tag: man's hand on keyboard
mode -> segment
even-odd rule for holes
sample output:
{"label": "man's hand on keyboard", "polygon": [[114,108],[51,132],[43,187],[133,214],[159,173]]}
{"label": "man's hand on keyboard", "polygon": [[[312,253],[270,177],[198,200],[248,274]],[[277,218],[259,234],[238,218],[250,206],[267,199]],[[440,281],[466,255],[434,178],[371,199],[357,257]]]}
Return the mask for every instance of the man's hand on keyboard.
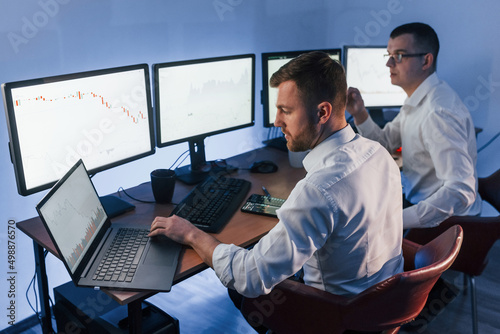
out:
{"label": "man's hand on keyboard", "polygon": [[164,235],[177,242],[182,244],[189,245],[189,235],[194,233],[198,229],[187,220],[175,215],[170,217],[156,217],[151,226],[150,232],[149,236],[151,237],[160,235]]}
{"label": "man's hand on keyboard", "polygon": [[168,217],[156,217],[152,223],[149,235],[147,236],[151,237],[163,235],[176,242],[192,247],[198,254],[206,264],[212,267],[212,256],[215,249],[220,242],[212,236],[202,231],[196,227],[187,220],[175,215]]}

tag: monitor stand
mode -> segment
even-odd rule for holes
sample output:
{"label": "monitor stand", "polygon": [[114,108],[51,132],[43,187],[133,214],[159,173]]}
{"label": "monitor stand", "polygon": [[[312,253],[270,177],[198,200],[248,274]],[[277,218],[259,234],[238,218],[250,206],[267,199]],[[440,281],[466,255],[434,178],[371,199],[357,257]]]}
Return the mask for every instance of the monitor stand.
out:
{"label": "monitor stand", "polygon": [[191,185],[199,183],[206,179],[209,173],[201,170],[192,170],[190,165],[186,166],[180,167],[175,170],[176,176],[176,178],[186,184]]}
{"label": "monitor stand", "polygon": [[214,161],[206,161],[204,145],[204,138],[194,140],[190,140],[189,143],[191,165],[180,167],[175,170],[177,179],[186,184],[191,185],[199,183],[205,180],[210,175],[214,175],[227,174],[237,170],[236,167],[225,164],[221,165]]}
{"label": "monitor stand", "polygon": [[176,178],[182,182],[189,185],[193,185],[199,183],[203,181],[210,175],[219,175],[223,173],[226,174],[236,170],[236,168],[230,166],[222,167],[216,166],[216,162],[206,162],[206,169],[202,168],[203,169],[192,170],[190,166],[184,166],[176,169]]}

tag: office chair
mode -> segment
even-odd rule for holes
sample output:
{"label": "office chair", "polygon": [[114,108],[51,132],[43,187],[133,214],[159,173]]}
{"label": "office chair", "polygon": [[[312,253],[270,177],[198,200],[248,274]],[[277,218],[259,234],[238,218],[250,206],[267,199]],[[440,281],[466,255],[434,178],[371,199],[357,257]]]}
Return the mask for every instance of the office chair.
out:
{"label": "office chair", "polygon": [[[460,253],[449,269],[464,273],[469,285],[471,296],[472,325],[474,334],[478,334],[477,304],[475,282],[475,277],[481,275],[488,262],[488,254],[493,245],[500,237],[500,216],[494,217],[464,216],[453,216],[444,221],[438,226],[433,228],[417,229],[413,229],[409,231],[405,238],[414,242],[422,244],[431,240],[451,226],[458,224],[463,228],[464,238]],[[478,179],[478,191],[481,197],[493,206],[496,210],[500,212],[500,169],[489,176]]]}
{"label": "office chair", "polygon": [[487,177],[478,178],[478,191],[482,199],[486,200],[489,203],[500,213],[500,169]]}
{"label": "office chair", "polygon": [[274,333],[343,333],[347,331],[384,331],[384,333],[398,333],[400,326],[413,320],[420,312],[424,306],[429,292],[442,273],[450,267],[457,255],[461,246],[463,233],[460,226],[454,226],[427,244],[422,246],[407,240],[403,240],[403,253],[405,260],[405,272],[397,274],[369,288],[355,296],[349,297],[337,295],[291,280],[286,280],[277,285],[268,295],[244,299],[241,310],[250,323],[261,324],[268,328]]}

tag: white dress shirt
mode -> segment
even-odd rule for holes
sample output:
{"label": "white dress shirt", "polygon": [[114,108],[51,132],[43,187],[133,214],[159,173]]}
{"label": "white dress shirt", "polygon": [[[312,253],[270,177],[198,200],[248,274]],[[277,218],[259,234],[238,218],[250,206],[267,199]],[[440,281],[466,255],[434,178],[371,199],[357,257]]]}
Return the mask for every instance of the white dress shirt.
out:
{"label": "white dress shirt", "polygon": [[343,295],[357,294],[376,283],[403,270],[403,260],[401,252],[402,234],[402,209],[401,182],[399,170],[393,159],[380,144],[355,134],[351,127],[347,126],[329,137],[310,152],[303,161],[307,174],[305,178],[299,181],[278,213],[279,223],[250,250],[227,244],[218,244],[213,255],[213,264],[215,272],[225,286],[236,289],[242,295],[252,297],[269,293],[274,286],[303,268],[305,283],[320,289]]}
{"label": "white dress shirt", "polygon": [[478,215],[481,209],[481,199],[477,192],[477,173],[476,169],[477,153],[474,125],[469,112],[458,96],[449,85],[439,79],[436,73],[432,73],[405,102],[396,118],[382,129],[375,124],[371,118],[356,127],[363,136],[378,141],[391,152],[402,146],[403,172],[403,188],[406,198],[415,205],[404,210],[403,215],[404,229],[436,226],[451,215]]}

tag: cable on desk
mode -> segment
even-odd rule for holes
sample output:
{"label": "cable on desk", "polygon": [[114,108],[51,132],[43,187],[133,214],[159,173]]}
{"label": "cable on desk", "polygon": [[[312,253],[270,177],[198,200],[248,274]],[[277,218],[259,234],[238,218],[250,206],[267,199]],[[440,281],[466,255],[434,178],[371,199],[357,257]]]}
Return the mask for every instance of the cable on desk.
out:
{"label": "cable on desk", "polygon": [[127,193],[123,187],[120,187],[118,190],[118,192],[119,194],[121,190],[125,195],[134,200],[139,202],[146,203],[155,203],[155,201],[149,201],[138,199],[134,197]]}
{"label": "cable on desk", "polygon": [[[189,150],[187,150],[182,153],[179,156],[170,167],[169,169],[173,169],[176,164],[178,165],[177,166],[177,167],[184,162],[186,158],[190,155],[185,153],[189,153]],[[128,197],[136,201],[143,203],[156,203],[155,201],[151,201],[143,200],[136,198],[127,193],[125,189],[123,187],[119,187],[118,192],[117,190],[118,194],[122,192]],[[227,164],[225,160],[219,160],[221,161],[216,161],[214,162],[216,165],[222,163],[227,166]],[[178,164],[176,163],[181,159],[182,157],[182,159]],[[230,173],[226,171],[229,176]],[[222,166],[217,166],[220,167]]]}
{"label": "cable on desk", "polygon": [[[127,193],[125,189],[123,187],[119,187],[118,191],[118,195],[119,194],[121,190],[126,196],[136,201],[143,203],[155,203],[155,201],[151,201],[143,200],[136,198]],[[169,169],[173,169],[176,163],[184,156],[184,158],[180,161],[178,165],[182,164],[182,163],[189,155],[190,154],[186,155],[186,153],[189,153],[189,150],[187,150],[182,153],[179,156],[169,168]]]}
{"label": "cable on desk", "polygon": [[[182,157],[187,153],[190,151],[188,150],[185,151],[179,155],[179,156],[170,167],[171,170],[174,166],[179,160]],[[187,157],[189,156],[189,154],[187,155],[182,159],[177,166],[177,167],[184,162]]]}

